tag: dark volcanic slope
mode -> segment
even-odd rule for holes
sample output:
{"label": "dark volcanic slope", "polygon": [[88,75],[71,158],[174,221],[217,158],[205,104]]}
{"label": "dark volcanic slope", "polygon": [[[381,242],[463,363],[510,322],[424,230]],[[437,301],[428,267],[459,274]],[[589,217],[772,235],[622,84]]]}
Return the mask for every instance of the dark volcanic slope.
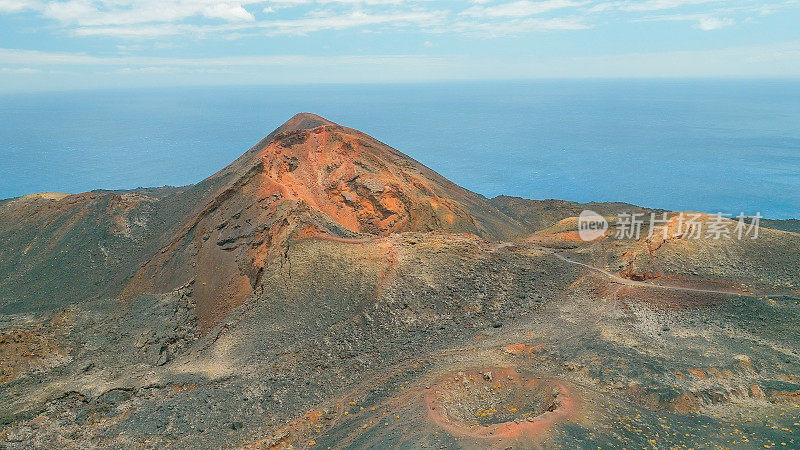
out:
{"label": "dark volcanic slope", "polygon": [[800,219],[771,220],[767,219],[762,219],[762,226],[780,230],[788,231],[798,233],[800,233]]}
{"label": "dark volcanic slope", "polygon": [[576,217],[584,210],[591,210],[603,216],[615,216],[619,213],[625,212],[630,213],[648,213],[658,211],[652,209],[644,208],[626,203],[616,202],[599,202],[581,203],[554,199],[540,200],[533,200],[508,196],[498,196],[489,200],[491,204],[504,213],[514,218],[525,226],[528,231],[532,233],[543,230],[554,225],[565,218]]}
{"label": "dark volcanic slope", "polygon": [[115,297],[148,256],[157,252],[159,241],[172,225],[174,220],[189,211],[191,197],[175,193],[163,196],[145,191],[122,193],[102,191],[72,195],[60,194],[35,194],[0,202],[0,311],[7,313],[54,309],[76,302],[94,298]]}

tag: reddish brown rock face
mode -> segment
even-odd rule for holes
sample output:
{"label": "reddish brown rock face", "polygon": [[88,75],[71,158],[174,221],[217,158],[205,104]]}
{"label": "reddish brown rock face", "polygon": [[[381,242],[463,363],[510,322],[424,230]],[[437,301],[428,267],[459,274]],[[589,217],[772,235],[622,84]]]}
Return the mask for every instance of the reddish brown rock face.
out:
{"label": "reddish brown rock face", "polygon": [[451,186],[437,186],[436,174],[399,153],[360,133],[333,125],[327,125],[308,130],[297,130],[280,134],[258,155],[263,164],[265,178],[262,182],[262,196],[279,195],[283,201],[303,202],[326,215],[352,232],[382,235],[397,231],[462,227],[466,230],[479,232],[465,206],[452,197],[466,192],[458,192]]}
{"label": "reddish brown rock face", "polygon": [[160,252],[146,263],[124,292],[126,298],[144,292],[164,292],[193,281],[198,314],[202,328],[206,330],[259,290],[260,277],[267,264],[282,264],[287,247],[294,238],[357,239],[406,231],[428,231],[466,233],[488,238],[504,238],[520,232],[514,221],[492,207],[485,199],[454,184],[411,158],[360,132],[340,126],[308,113],[296,116],[243,156],[205,182],[219,186],[196,210]]}

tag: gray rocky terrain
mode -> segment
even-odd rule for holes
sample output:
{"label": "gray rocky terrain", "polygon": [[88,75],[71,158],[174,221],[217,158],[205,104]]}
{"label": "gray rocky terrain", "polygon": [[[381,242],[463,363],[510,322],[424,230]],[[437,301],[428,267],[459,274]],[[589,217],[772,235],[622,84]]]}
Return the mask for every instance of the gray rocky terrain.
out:
{"label": "gray rocky terrain", "polygon": [[[0,202],[0,446],[11,448],[675,448],[800,448],[800,234],[791,231],[791,222],[766,222],[758,239],[694,239],[676,232],[667,238],[614,239],[618,212],[664,213],[621,203],[578,203],[505,197],[489,199],[454,185],[430,169],[366,135],[309,114],[299,114],[211,178],[189,187],[62,194],[36,194]],[[592,243],[577,239],[577,215],[589,208],[611,219],[609,233]]]}

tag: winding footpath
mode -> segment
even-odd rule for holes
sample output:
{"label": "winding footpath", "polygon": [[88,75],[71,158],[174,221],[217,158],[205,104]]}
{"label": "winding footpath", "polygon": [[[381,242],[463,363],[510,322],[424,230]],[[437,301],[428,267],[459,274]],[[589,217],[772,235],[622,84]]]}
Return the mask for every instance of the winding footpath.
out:
{"label": "winding footpath", "polygon": [[572,260],[562,255],[555,250],[544,247],[532,245],[531,248],[551,254],[563,261],[572,265],[580,266],[601,274],[608,278],[613,283],[629,286],[643,287],[667,290],[700,293],[718,294],[731,296],[748,297],[752,295],[738,293],[736,292],[710,289],[705,289],[675,286],[662,285],[632,280],[624,278],[600,268],[584,263]]}

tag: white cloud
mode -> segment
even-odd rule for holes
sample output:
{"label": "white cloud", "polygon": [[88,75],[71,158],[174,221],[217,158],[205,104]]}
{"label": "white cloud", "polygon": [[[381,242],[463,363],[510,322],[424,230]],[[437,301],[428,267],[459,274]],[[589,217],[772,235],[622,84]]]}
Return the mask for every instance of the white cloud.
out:
{"label": "white cloud", "polygon": [[65,2],[54,2],[48,3],[44,10],[44,16],[50,18],[65,22],[80,22],[88,17],[100,14],[88,1],[74,0]]}
{"label": "white cloud", "polygon": [[[466,6],[447,3],[457,10],[436,9],[432,0],[102,0],[0,0],[0,12],[13,13],[32,10],[58,22],[56,29],[74,36],[107,36],[122,39],[140,40],[180,35],[201,38],[237,39],[243,36],[264,35],[307,35],[319,31],[356,29],[363,33],[402,29],[422,33],[459,33],[484,36],[504,36],[543,31],[584,30],[603,23],[672,20],[692,21],[695,28],[710,31],[747,21],[751,17],[773,13],[779,9],[798,6],[798,0],[661,0],[470,0]],[[640,17],[647,13],[658,14],[658,11],[697,14],[680,16]]]}
{"label": "white cloud", "polygon": [[728,18],[720,18],[705,14],[677,14],[673,15],[665,15],[655,16],[638,19],[635,21],[645,22],[668,21],[682,21],[695,22],[695,28],[705,31],[712,31],[727,27],[735,24],[735,20]]}
{"label": "white cloud", "polygon": [[711,31],[723,28],[734,24],[736,22],[734,20],[726,18],[721,19],[714,17],[705,17],[699,19],[697,26],[700,29],[704,31]]}
{"label": "white cloud", "polygon": [[697,5],[720,2],[722,0],[648,0],[644,1],[621,1],[605,2],[597,4],[590,9],[591,12],[600,12],[612,9],[631,12],[641,12],[665,10]]}
{"label": "white cloud", "polygon": [[256,20],[254,16],[244,8],[250,4],[263,3],[263,0],[222,1],[218,0],[91,0],[67,0],[47,3],[43,12],[44,16],[65,23],[72,23],[82,26],[128,25],[146,23],[172,23],[199,16],[211,19],[220,19],[231,22]]}
{"label": "white cloud", "polygon": [[0,73],[9,74],[34,74],[41,73],[43,70],[28,67],[10,68],[4,67],[0,69]]}
{"label": "white cloud", "polygon": [[152,38],[172,35],[193,34],[201,37],[221,33],[261,33],[269,35],[304,35],[323,30],[340,30],[370,26],[395,26],[414,25],[418,27],[427,27],[443,23],[446,12],[436,11],[401,12],[381,14],[375,14],[358,11],[338,14],[327,12],[317,12],[312,15],[292,20],[265,20],[246,23],[229,23],[217,25],[195,25],[166,23],[160,24],[136,24],[129,26],[91,26],[79,27],[73,31],[75,35],[84,36],[99,35],[126,38]]}
{"label": "white cloud", "polygon": [[297,6],[301,5],[318,4],[338,4],[361,5],[398,5],[409,2],[406,0],[272,0],[270,3],[279,7]]}
{"label": "white cloud", "polygon": [[721,0],[650,0],[642,2],[627,2],[627,4],[620,9],[627,11],[652,11],[672,9],[688,6],[718,2]]}
{"label": "white cloud", "polygon": [[238,21],[254,21],[256,18],[241,5],[217,3],[206,7],[201,10],[202,15],[209,18],[217,18],[233,22]]}
{"label": "white cloud", "polygon": [[113,26],[107,27],[77,27],[71,33],[77,36],[107,36],[111,37],[132,39],[153,38],[183,34],[188,32],[195,27],[169,24],[160,24],[156,25]]}
{"label": "white cloud", "polygon": [[267,29],[276,34],[304,34],[324,30],[339,30],[370,25],[376,25],[391,24],[395,25],[408,24],[415,24],[422,27],[434,25],[442,22],[445,13],[436,11],[405,12],[382,14],[372,14],[359,11],[354,11],[346,14],[321,14],[316,16],[293,20],[281,20],[261,22],[256,27]]}
{"label": "white cloud", "polygon": [[536,18],[531,18],[510,20],[506,20],[501,23],[491,22],[465,21],[456,23],[450,26],[447,30],[477,36],[496,37],[514,35],[524,33],[554,31],[583,30],[591,28],[591,26],[586,24],[582,17],[567,17],[565,18],[552,18],[548,19]]}
{"label": "white cloud", "polygon": [[40,2],[35,0],[0,0],[0,13],[14,13],[21,12],[26,10],[30,10],[39,9],[41,6]]}
{"label": "white cloud", "polygon": [[201,67],[209,68],[250,66],[254,67],[275,66],[323,66],[333,64],[413,64],[423,59],[427,60],[432,57],[420,55],[355,55],[333,56],[299,55],[271,55],[205,58],[176,58],[125,56],[96,56],[83,53],[53,52],[0,48],[0,64],[10,66],[119,66],[121,70],[132,70],[137,67],[141,69],[152,70],[157,67],[171,68],[180,67],[196,68]]}
{"label": "white cloud", "polygon": [[553,0],[535,1],[521,0],[519,1],[489,6],[472,6],[460,14],[475,17],[488,17],[492,18],[507,17],[525,17],[543,13],[555,10],[580,6],[587,3],[569,0]]}

